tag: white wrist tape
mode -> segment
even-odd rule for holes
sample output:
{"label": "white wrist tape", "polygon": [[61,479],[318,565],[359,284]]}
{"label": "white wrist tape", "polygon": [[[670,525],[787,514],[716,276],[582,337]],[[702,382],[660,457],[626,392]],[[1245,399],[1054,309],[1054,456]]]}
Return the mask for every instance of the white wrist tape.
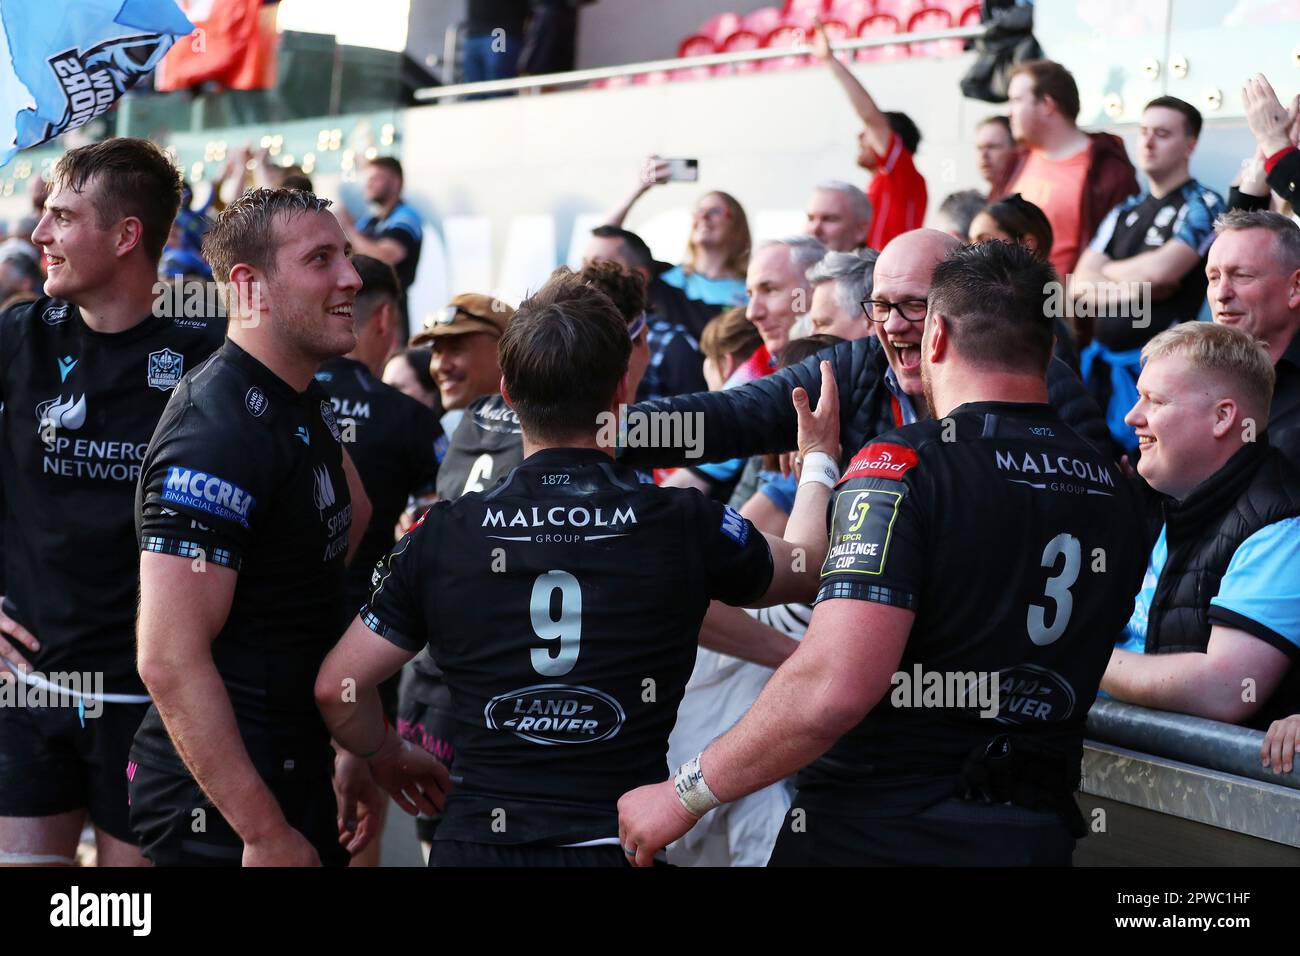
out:
{"label": "white wrist tape", "polygon": [[687,811],[697,818],[722,804],[711,791],[704,779],[700,764],[701,754],[686,763],[678,770],[675,780],[675,788],[679,799]]}
{"label": "white wrist tape", "polygon": [[803,461],[799,486],[812,482],[821,483],[832,489],[840,478],[840,469],[834,459],[829,455],[823,452],[812,452]]}

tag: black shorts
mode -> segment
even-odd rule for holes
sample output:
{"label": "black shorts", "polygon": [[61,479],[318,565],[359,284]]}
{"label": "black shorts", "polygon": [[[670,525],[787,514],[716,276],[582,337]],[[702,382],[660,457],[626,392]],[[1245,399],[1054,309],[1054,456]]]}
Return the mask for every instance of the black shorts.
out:
{"label": "black shorts", "polygon": [[135,843],[129,823],[126,770],[132,739],[149,705],[102,703],[98,716],[82,718],[77,707],[0,707],[0,817],[43,817],[85,808],[93,825],[119,840]]}
{"label": "black shorts", "polygon": [[[455,752],[451,739],[453,727],[450,690],[443,683],[433,681],[407,668],[403,675],[397,724],[399,736],[421,747],[450,768],[454,761]],[[438,824],[438,818],[421,815],[416,820],[417,836],[422,843],[432,843]]]}
{"label": "black shorts", "polygon": [[797,830],[788,816],[769,859],[768,866],[1070,866],[1075,841],[1063,819],[1057,813],[1027,809],[1013,805],[992,805],[949,799],[916,814],[902,817],[879,818],[851,815],[822,805],[796,791],[791,807],[805,811]]}
{"label": "black shorts", "polygon": [[[626,868],[630,865],[620,846],[614,844],[582,847],[562,847],[527,845],[508,845],[475,843],[451,840],[434,840],[428,866],[433,867],[563,867],[570,868],[613,867]],[[666,862],[656,859],[655,866],[668,866]]]}
{"label": "black shorts", "polygon": [[[130,822],[145,856],[157,866],[214,866],[241,867],[244,843],[188,773],[149,766],[132,764]],[[268,784],[289,823],[315,847],[324,866],[347,866],[350,856],[338,842],[337,805],[329,776],[317,772],[298,780],[290,775]]]}

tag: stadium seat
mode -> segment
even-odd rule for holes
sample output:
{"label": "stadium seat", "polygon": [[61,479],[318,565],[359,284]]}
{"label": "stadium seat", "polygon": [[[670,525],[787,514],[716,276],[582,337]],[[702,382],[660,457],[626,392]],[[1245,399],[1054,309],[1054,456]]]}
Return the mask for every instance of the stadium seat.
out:
{"label": "stadium seat", "polygon": [[783,11],[784,16],[788,19],[793,15],[800,14],[806,14],[812,16],[824,16],[830,12],[831,0],[785,0]]}
{"label": "stadium seat", "polygon": [[[635,85],[654,85],[668,82],[672,77],[668,71],[659,70],[643,74],[638,74],[634,79]],[[690,71],[674,71],[677,72],[692,72]],[[707,69],[703,72],[707,75]]]}
{"label": "stadium seat", "polygon": [[[875,14],[865,19],[859,26],[857,33],[859,38],[873,37],[882,35],[899,33],[899,21],[890,14]],[[906,44],[896,44],[888,46],[858,50],[857,60],[861,62],[900,59],[908,56]]]}
{"label": "stadium seat", "polygon": [[[948,29],[953,27],[953,16],[948,10],[936,7],[925,7],[912,14],[908,22],[906,33],[924,32]],[[946,56],[961,52],[965,42],[961,40],[943,40],[910,44],[910,53],[914,56]]]}
{"label": "stadium seat", "polygon": [[961,12],[957,23],[961,26],[978,25],[982,20],[982,15],[981,6],[979,3],[967,6]]}
{"label": "stadium seat", "polygon": [[[766,33],[760,34],[745,27],[734,32],[725,39],[721,46],[722,52],[734,52],[758,49],[762,46]],[[738,63],[734,65],[734,71],[741,73],[756,72],[760,65],[755,61]],[[721,74],[730,72],[732,68],[726,65],[719,65],[714,71]]]}
{"label": "stadium seat", "polygon": [[694,33],[709,37],[720,50],[723,41],[742,27],[743,19],[738,13],[728,12],[713,16],[704,22]]}
{"label": "stadium seat", "polygon": [[851,35],[856,36],[859,27],[863,21],[877,12],[875,0],[834,0],[831,11],[830,16],[841,21],[847,25]]}
{"label": "stadium seat", "polygon": [[[768,34],[763,43],[762,47],[776,49],[800,46],[807,42],[808,37],[806,28],[795,23],[788,22],[782,24]],[[778,71],[807,65],[810,59],[806,54],[761,61],[761,70],[766,71]]]}
{"label": "stadium seat", "polygon": [[[907,23],[913,13],[928,5],[924,0],[875,0],[875,13],[880,14],[887,14],[894,17],[900,25]],[[900,28],[899,32],[903,32]]]}
{"label": "stadium seat", "polygon": [[754,33],[757,37],[764,38],[784,23],[785,19],[782,9],[772,6],[761,8],[743,17],[743,29]]}
{"label": "stadium seat", "polygon": [[702,33],[698,33],[683,38],[678,45],[677,57],[687,57],[713,54],[717,52],[716,41],[711,37]]}

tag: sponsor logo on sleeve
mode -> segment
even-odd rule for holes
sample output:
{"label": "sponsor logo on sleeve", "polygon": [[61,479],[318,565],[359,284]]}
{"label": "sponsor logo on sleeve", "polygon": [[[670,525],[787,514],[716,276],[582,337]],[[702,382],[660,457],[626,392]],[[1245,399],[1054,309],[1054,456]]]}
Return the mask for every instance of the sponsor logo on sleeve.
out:
{"label": "sponsor logo on sleeve", "polygon": [[876,489],[847,489],[838,493],[835,499],[830,544],[822,571],[823,575],[838,573],[881,574],[884,568],[893,528],[903,496],[901,492]]}
{"label": "sponsor logo on sleeve", "polygon": [[737,511],[728,505],[724,509],[720,531],[741,546],[745,545],[749,535],[749,525],[746,519]]}
{"label": "sponsor logo on sleeve", "polygon": [[162,500],[190,507],[249,528],[248,516],[255,503],[254,497],[238,486],[210,473],[182,466],[169,466],[164,483]]}
{"label": "sponsor logo on sleeve", "polygon": [[267,409],[269,403],[263,391],[259,388],[255,386],[249,389],[245,397],[245,402],[246,408],[251,415],[256,418],[262,416]]}
{"label": "sponsor logo on sleeve", "polygon": [[183,372],[184,361],[183,356],[167,348],[149,354],[148,361],[147,382],[149,386],[164,391],[168,391],[174,388],[180,382]]}
{"label": "sponsor logo on sleeve", "polygon": [[906,446],[889,443],[873,443],[860,451],[852,460],[840,480],[840,484],[853,479],[871,477],[901,480],[904,474],[918,463],[916,451]]}

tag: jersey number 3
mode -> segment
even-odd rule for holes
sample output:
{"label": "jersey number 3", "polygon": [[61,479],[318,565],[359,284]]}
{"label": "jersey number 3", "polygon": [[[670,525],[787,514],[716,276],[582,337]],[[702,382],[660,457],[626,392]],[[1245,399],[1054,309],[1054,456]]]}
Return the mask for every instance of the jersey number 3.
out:
{"label": "jersey number 3", "polygon": [[[531,662],[534,669],[545,677],[560,677],[570,672],[577,662],[581,636],[582,595],[578,579],[568,572],[552,570],[538,576],[533,586],[530,603],[531,622],[536,635],[544,641],[558,641],[558,646],[531,649]],[[558,619],[551,614],[556,591],[559,592]]]}
{"label": "jersey number 3", "polygon": [[1031,642],[1038,646],[1046,646],[1058,640],[1067,628],[1073,609],[1073,596],[1069,590],[1076,581],[1081,569],[1081,547],[1078,539],[1067,533],[1060,533],[1049,542],[1042,553],[1041,566],[1045,568],[1055,567],[1058,556],[1064,555],[1064,565],[1060,571],[1047,579],[1044,595],[1055,603],[1050,627],[1046,624],[1047,610],[1043,605],[1034,604],[1029,605],[1027,616],[1027,629]]}

